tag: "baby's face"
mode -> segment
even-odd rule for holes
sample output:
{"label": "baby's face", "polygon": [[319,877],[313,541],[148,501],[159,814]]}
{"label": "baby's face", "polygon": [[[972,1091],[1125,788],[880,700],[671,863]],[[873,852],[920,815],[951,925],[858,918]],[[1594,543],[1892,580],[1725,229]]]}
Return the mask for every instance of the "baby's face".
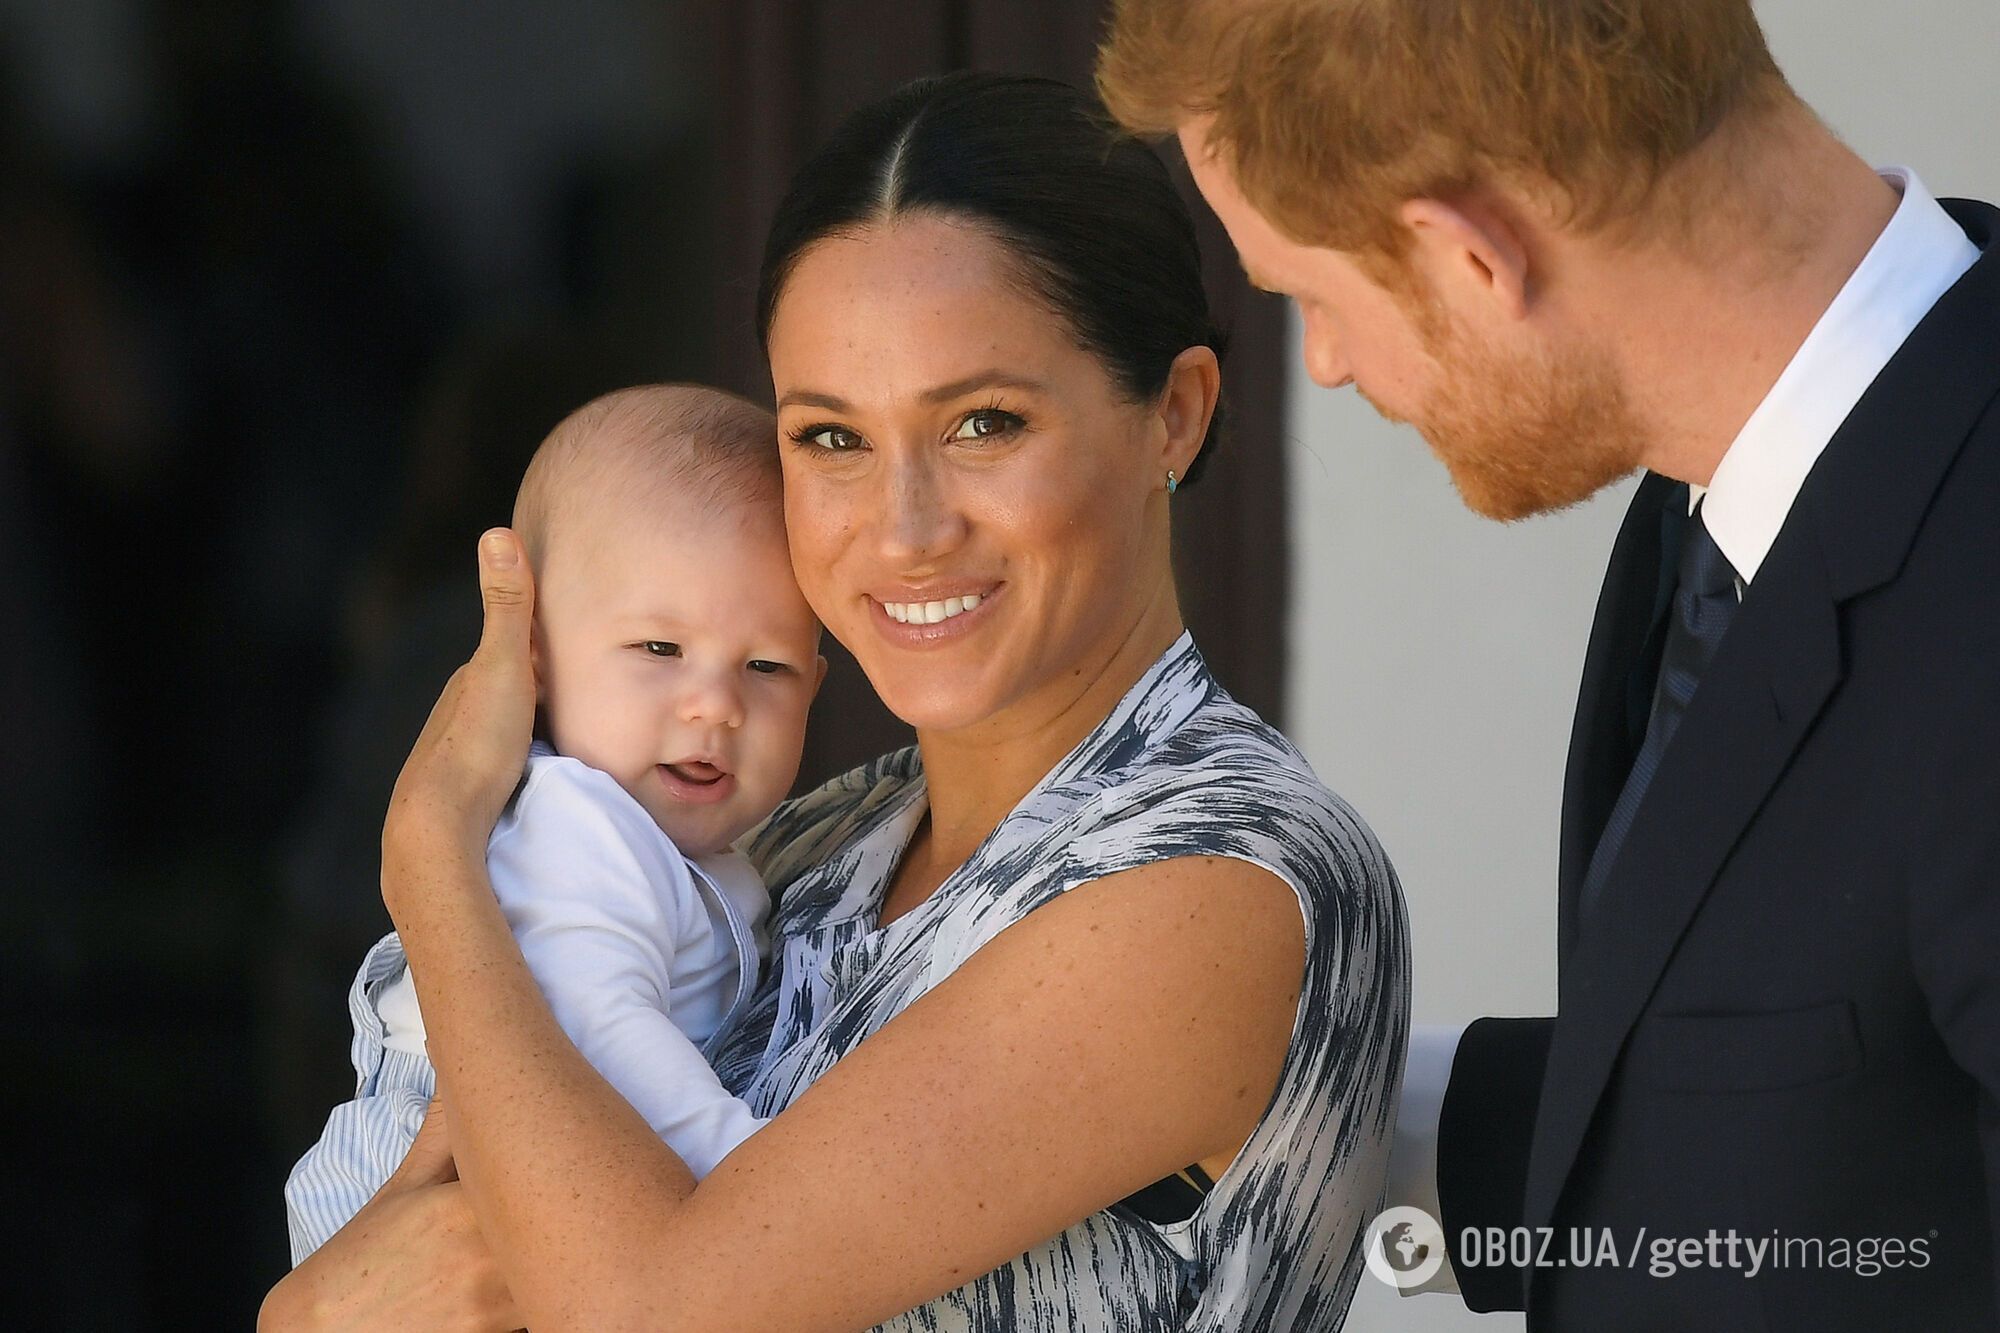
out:
{"label": "baby's face", "polygon": [[537,597],[537,654],[544,718],[555,749],[610,774],[645,808],[685,855],[705,855],[731,844],[782,801],[797,776],[808,708],[826,666],[817,651],[819,626],[795,583],[776,504],[768,512],[672,513],[604,514],[588,533],[553,533]]}

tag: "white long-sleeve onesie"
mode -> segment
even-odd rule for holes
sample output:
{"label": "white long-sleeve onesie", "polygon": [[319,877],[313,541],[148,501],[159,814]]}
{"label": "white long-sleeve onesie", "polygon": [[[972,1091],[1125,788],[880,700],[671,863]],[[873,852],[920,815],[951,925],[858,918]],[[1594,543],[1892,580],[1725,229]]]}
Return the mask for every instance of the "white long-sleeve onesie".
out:
{"label": "white long-sleeve onesie", "polygon": [[[734,850],[692,861],[681,854],[640,805],[608,775],[537,745],[523,783],[488,843],[488,868],[494,892],[555,1017],[586,1058],[644,1117],[699,1179],[764,1122],[722,1087],[703,1054],[746,1010],[768,948],[769,897],[754,869]],[[370,1198],[405,1156],[435,1089],[435,1072],[424,1053],[422,1018],[398,938],[392,932],[369,951],[349,992],[356,1098],[334,1109],[320,1139],[295,1166],[284,1188],[294,1265],[320,1246]]]}

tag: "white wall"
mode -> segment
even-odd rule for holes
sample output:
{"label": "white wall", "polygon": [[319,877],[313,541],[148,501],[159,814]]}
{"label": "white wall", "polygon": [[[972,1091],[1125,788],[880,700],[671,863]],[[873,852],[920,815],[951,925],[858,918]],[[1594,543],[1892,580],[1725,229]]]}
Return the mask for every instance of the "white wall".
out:
{"label": "white wall", "polygon": [[[1385,843],[1404,881],[1414,936],[1416,1021],[1453,1023],[1485,1014],[1553,1012],[1553,946],[1559,789],[1581,659],[1604,561],[1631,488],[1629,483],[1571,513],[1504,528],[1461,509],[1443,471],[1412,431],[1383,424],[1355,395],[1312,387],[1293,357],[1290,413],[1294,562],[1288,728],[1326,780],[1361,810]],[[2000,0],[1762,0],[1757,7],[1781,64],[1799,91],[1870,161],[1913,166],[1933,192],[1999,200]],[[1518,1316],[1472,1316],[1452,1297],[1399,1298],[1365,1277],[1349,1329],[1501,1332],[1522,1327]]]}

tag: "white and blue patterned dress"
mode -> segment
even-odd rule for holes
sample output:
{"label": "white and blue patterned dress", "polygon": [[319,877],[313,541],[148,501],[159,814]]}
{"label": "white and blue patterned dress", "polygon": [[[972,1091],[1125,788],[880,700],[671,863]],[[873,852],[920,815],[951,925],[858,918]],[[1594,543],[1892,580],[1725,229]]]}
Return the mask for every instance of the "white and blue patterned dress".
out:
{"label": "white and blue patterned dress", "polygon": [[1296,1025],[1274,1098],[1247,1145],[1189,1219],[1171,1224],[1150,1223],[1122,1205],[1094,1214],[994,1271],[879,1327],[897,1333],[1156,1333],[1311,1333],[1339,1328],[1362,1268],[1362,1232],[1379,1205],[1408,1027],[1408,931],[1399,888],[1387,859],[1360,817],[1322,785],[1288,741],[1222,691],[1185,633],[1085,740],[1041,780],[968,860],[923,903],[882,927],[877,922],[893,869],[927,808],[925,781],[914,748],[886,756],[780,808],[745,847],[779,898],[772,922],[772,967],[745,1021],[715,1056],[721,1079],[761,1116],[775,1116],[847,1052],[944,979],[1000,932],[1068,889],[1147,863],[1193,855],[1239,858],[1269,869],[1297,892],[1307,932],[1306,965]]}

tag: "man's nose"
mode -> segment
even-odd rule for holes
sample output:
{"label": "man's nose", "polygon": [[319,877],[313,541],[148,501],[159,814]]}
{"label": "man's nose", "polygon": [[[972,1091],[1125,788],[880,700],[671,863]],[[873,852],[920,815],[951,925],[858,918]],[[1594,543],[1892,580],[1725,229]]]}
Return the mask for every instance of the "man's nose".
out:
{"label": "man's nose", "polygon": [[1331,389],[1346,387],[1353,382],[1352,367],[1337,339],[1324,329],[1316,326],[1316,322],[1307,317],[1304,324],[1302,346],[1304,363],[1309,376],[1315,384]]}

